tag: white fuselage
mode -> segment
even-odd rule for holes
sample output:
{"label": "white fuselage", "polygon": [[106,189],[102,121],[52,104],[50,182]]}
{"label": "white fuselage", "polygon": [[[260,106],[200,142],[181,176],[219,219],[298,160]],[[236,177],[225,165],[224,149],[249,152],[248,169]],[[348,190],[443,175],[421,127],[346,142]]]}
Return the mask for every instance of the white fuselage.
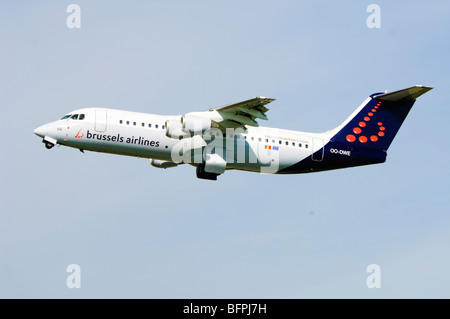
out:
{"label": "white fuselage", "polygon": [[[35,133],[41,136],[56,140],[58,144],[85,150],[153,159],[178,163],[182,162],[195,165],[201,162],[204,157],[202,149],[205,143],[199,144],[195,137],[180,139],[167,137],[165,123],[169,120],[180,119],[181,115],[175,116],[166,116],[102,108],[87,108],[73,111],[69,114],[84,114],[83,120],[69,118],[58,120],[36,129]],[[331,135],[326,133],[317,134],[265,127],[247,127],[246,133],[242,130],[227,130],[225,134],[213,129],[204,133],[202,138],[210,149],[215,147],[215,152],[221,152],[227,163],[226,169],[236,169],[268,173],[275,173],[313,155],[316,151],[321,150],[329,140]],[[322,161],[324,152],[320,153],[311,158],[316,161]],[[214,136],[215,140],[211,140],[210,136]]]}
{"label": "white fuselage", "polygon": [[215,180],[228,169],[277,174],[291,174],[315,172],[382,163],[386,161],[387,151],[399,129],[418,97],[432,89],[424,86],[414,86],[398,91],[372,94],[343,122],[335,128],[323,133],[310,133],[267,127],[260,127],[256,119],[267,120],[267,104],[275,100],[270,98],[260,97],[205,111],[188,113],[184,115],[165,116],[103,108],[88,108],[76,110],[57,121],[41,126],[34,130],[35,134],[42,138],[46,148],[50,149],[57,144],[85,150],[146,158],[151,159],[152,166],[163,168],[173,167],[185,163],[195,166],[197,178]]}

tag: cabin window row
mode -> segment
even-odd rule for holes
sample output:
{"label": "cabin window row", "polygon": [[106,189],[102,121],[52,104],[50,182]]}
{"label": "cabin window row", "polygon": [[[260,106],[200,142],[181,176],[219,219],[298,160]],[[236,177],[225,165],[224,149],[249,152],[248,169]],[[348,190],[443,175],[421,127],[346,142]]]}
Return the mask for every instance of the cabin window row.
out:
{"label": "cabin window row", "polygon": [[[295,147],[297,146],[301,148],[301,147],[308,148],[308,144],[304,143],[306,144],[298,143],[294,142],[284,141],[284,144],[287,146],[291,145],[291,146]],[[271,144],[276,144],[276,140],[274,139],[272,139],[271,142]],[[278,144],[281,145],[283,144],[283,140],[278,140]],[[265,139],[265,143],[269,143],[269,139]],[[258,142],[260,142],[263,140],[260,138],[258,138]],[[251,137],[252,142],[254,139],[254,137]]]}
{"label": "cabin window row", "polygon": [[[308,144],[297,143],[295,142],[284,141],[284,144],[287,146],[291,145],[291,146],[295,147],[295,146],[308,148],[309,147]],[[272,139],[271,142],[271,144],[276,144],[276,140],[274,139]],[[283,144],[283,140],[278,140],[278,144],[281,145]],[[269,139],[266,138],[264,142],[269,144]],[[251,136],[253,137],[250,137],[251,141],[255,141],[255,137]],[[262,142],[262,138],[258,138],[258,142]],[[247,136],[245,136],[245,139],[247,139]]]}
{"label": "cabin window row", "polygon": [[[308,148],[308,144],[306,144],[291,142],[291,144],[294,148],[297,144],[299,148],[300,147],[305,146],[303,147]],[[149,128],[153,127],[151,123],[146,124],[141,122],[141,126],[144,127],[148,126]],[[125,121],[126,126],[131,124],[131,122],[129,121]],[[278,140],[279,145],[283,144],[283,140]],[[289,147],[289,141],[285,141],[285,145]],[[120,124],[124,124],[124,120],[120,120],[119,122]],[[255,141],[255,137],[251,136],[251,141]],[[272,139],[272,144],[276,144],[276,140]],[[137,122],[132,122],[132,125],[135,126],[137,125]],[[159,125],[155,124],[154,128],[158,129]],[[262,138],[258,138],[258,142],[262,142]],[[265,139],[265,143],[269,143],[269,139]],[[165,128],[164,124],[163,126],[162,124],[161,129],[165,129]],[[235,135],[236,138],[239,138],[239,135]],[[230,138],[234,137],[231,133]],[[245,134],[244,138],[247,139],[247,137]],[[224,137],[226,137],[225,133],[224,132]],[[212,132],[210,132],[210,135],[212,135]]]}
{"label": "cabin window row", "polygon": [[[304,144],[300,143],[285,141],[284,140],[284,144],[287,146],[291,145],[291,146],[295,147],[297,146],[301,148],[302,147],[307,148],[310,146],[306,143]],[[236,135],[230,134],[229,138],[233,138],[239,139],[240,137],[240,135]],[[250,139],[251,141],[255,141],[255,137],[251,135]],[[272,144],[276,144],[276,140],[272,138],[271,142]],[[281,145],[283,144],[283,140],[278,140],[278,144]],[[269,139],[266,138],[264,142],[269,144]],[[248,139],[247,135],[244,135],[244,139],[246,140]],[[262,138],[258,138],[258,142],[262,142]],[[223,137],[226,138],[226,134],[224,133],[223,132]],[[211,131],[210,133],[211,137],[213,134]],[[219,136],[219,133],[214,134],[218,136]]]}
{"label": "cabin window row", "polygon": [[[134,122],[129,121],[125,121],[121,120],[120,119],[119,124],[123,124],[137,126],[137,122],[133,121]],[[141,125],[143,127],[145,127],[152,128],[152,124],[150,123],[147,124],[142,122]],[[160,125],[156,124],[155,123],[154,128],[158,129]],[[161,125],[161,129],[165,129],[165,125]]]}

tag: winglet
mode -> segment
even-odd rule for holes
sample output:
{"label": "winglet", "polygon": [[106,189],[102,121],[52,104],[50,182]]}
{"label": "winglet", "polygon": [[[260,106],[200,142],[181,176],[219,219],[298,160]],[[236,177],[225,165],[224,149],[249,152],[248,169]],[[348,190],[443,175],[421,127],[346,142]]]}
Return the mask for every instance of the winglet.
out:
{"label": "winglet", "polygon": [[378,100],[386,101],[399,102],[415,100],[416,99],[420,96],[424,94],[434,88],[420,85],[416,85],[416,86],[393,92],[381,94],[372,96]]}

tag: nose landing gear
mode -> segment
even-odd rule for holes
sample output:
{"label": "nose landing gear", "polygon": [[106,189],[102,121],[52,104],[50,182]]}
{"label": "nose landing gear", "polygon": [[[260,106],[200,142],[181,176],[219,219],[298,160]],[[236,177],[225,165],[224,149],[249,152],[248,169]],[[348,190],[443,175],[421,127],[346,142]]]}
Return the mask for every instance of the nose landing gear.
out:
{"label": "nose landing gear", "polygon": [[54,146],[54,144],[50,142],[44,140],[43,142],[46,148],[49,149],[53,148]]}

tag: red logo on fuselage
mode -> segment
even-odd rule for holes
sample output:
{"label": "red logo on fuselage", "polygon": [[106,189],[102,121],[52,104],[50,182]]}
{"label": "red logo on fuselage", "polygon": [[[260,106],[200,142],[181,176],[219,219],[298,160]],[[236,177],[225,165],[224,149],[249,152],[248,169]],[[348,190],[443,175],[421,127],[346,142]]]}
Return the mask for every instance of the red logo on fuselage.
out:
{"label": "red logo on fuselage", "polygon": [[82,132],[80,136],[81,128],[75,136],[75,138],[82,138],[84,135]]}

